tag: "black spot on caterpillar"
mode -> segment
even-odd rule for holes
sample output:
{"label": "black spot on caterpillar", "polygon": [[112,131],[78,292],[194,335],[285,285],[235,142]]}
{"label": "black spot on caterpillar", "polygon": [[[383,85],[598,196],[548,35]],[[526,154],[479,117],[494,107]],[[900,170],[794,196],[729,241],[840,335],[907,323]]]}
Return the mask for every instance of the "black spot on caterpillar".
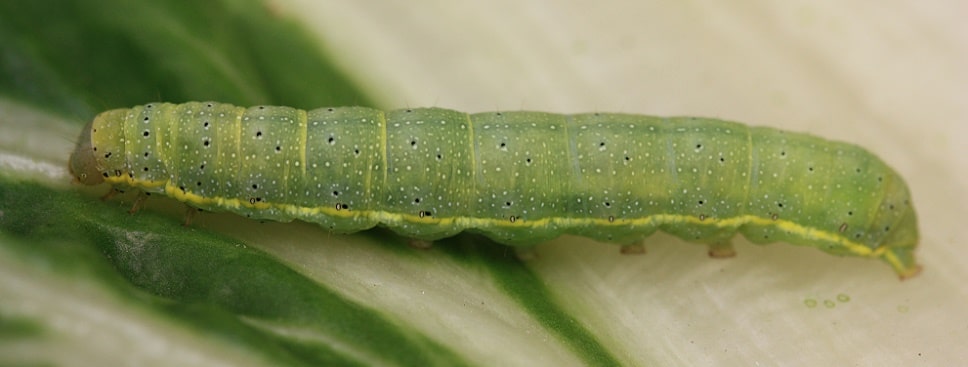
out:
{"label": "black spot on caterpillar", "polygon": [[622,245],[625,252],[641,252],[641,240],[658,230],[710,246],[711,256],[732,256],[730,238],[739,232],[753,243],[784,242],[815,247],[832,254],[878,258],[888,262],[901,277],[913,276],[920,270],[913,253],[918,241],[916,218],[907,186],[898,174],[875,156],[860,147],[806,135],[712,119],[599,113],[570,115],[537,112],[467,113],[437,108],[384,111],[358,107],[323,108],[307,111],[286,107],[257,106],[249,109],[210,101],[179,104],[157,103],[100,113],[83,131],[69,166],[76,181],[165,194],[199,209],[233,212],[251,218],[284,221],[295,219],[316,223],[333,232],[350,233],[381,225],[417,241],[429,242],[471,229],[502,243],[526,248],[566,233]]}

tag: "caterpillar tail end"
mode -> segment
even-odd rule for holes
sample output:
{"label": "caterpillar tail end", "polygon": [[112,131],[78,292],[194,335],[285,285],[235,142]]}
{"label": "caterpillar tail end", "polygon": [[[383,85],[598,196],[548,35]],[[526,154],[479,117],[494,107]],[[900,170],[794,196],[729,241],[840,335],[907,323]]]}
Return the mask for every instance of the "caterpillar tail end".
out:
{"label": "caterpillar tail end", "polygon": [[886,252],[883,256],[883,260],[887,262],[895,271],[898,275],[900,280],[905,280],[916,276],[921,273],[923,269],[921,265],[918,264],[914,255],[913,249],[907,248],[896,248]]}
{"label": "caterpillar tail end", "polygon": [[923,268],[921,265],[915,265],[915,266],[911,268],[905,273],[899,273],[899,280],[903,280],[914,277],[918,275],[922,272]]}
{"label": "caterpillar tail end", "polygon": [[917,227],[917,221],[913,209],[909,209],[894,227],[896,228],[884,241],[883,247],[877,250],[883,251],[877,256],[889,264],[895,271],[901,280],[909,279],[917,275],[922,271],[922,267],[918,264],[915,255],[915,251],[919,242],[919,235]]}

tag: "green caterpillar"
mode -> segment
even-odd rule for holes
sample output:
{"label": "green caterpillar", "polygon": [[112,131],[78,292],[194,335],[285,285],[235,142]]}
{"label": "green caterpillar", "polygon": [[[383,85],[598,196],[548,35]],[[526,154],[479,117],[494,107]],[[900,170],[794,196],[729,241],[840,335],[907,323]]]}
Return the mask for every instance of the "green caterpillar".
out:
{"label": "green caterpillar", "polygon": [[286,107],[261,106],[246,108],[213,102],[157,103],[100,113],[83,131],[69,164],[75,180],[90,185],[102,183],[167,195],[199,209],[231,212],[253,218],[281,221],[300,220],[316,223],[332,232],[350,233],[381,225],[412,239],[429,242],[466,230],[481,233],[500,243],[525,248],[567,233],[622,245],[625,252],[640,252],[642,240],[657,230],[710,246],[711,256],[732,255],[730,240],[738,231],[753,243],[784,242],[815,247],[832,254],[878,258],[887,262],[903,279],[920,271],[913,253],[918,241],[917,223],[907,186],[900,176],[878,158],[860,147],[810,136],[713,119],[600,113],[569,115],[534,112],[497,112],[470,114],[435,107],[384,111],[358,107],[323,108],[307,111]]}

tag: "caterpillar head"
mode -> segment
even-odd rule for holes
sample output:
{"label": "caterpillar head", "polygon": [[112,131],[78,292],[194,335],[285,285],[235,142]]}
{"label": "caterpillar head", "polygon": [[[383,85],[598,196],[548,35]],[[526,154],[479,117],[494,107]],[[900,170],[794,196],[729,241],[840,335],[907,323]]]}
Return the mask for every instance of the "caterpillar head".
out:
{"label": "caterpillar head", "polygon": [[76,146],[71,156],[68,168],[70,173],[74,177],[74,181],[88,185],[96,185],[104,181],[102,175],[98,168],[98,164],[95,157],[94,150],[91,139],[92,121],[83,129]]}

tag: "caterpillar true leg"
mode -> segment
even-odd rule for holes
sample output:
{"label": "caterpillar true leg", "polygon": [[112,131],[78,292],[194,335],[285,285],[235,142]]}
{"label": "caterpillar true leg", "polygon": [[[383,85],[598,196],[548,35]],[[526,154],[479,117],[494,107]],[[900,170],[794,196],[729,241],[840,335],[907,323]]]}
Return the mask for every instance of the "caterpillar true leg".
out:
{"label": "caterpillar true leg", "polygon": [[130,214],[134,214],[138,212],[143,206],[149,195],[149,194],[143,191],[139,191],[134,203],[131,208],[128,212]]}
{"label": "caterpillar true leg", "polygon": [[185,216],[183,224],[183,226],[187,227],[191,225],[191,222],[195,216],[197,212],[201,211],[201,209],[196,208],[189,205],[186,205],[186,209]]}
{"label": "caterpillar true leg", "polygon": [[100,198],[101,201],[105,201],[109,200],[118,194],[122,192],[116,188],[113,188],[110,190]]}

